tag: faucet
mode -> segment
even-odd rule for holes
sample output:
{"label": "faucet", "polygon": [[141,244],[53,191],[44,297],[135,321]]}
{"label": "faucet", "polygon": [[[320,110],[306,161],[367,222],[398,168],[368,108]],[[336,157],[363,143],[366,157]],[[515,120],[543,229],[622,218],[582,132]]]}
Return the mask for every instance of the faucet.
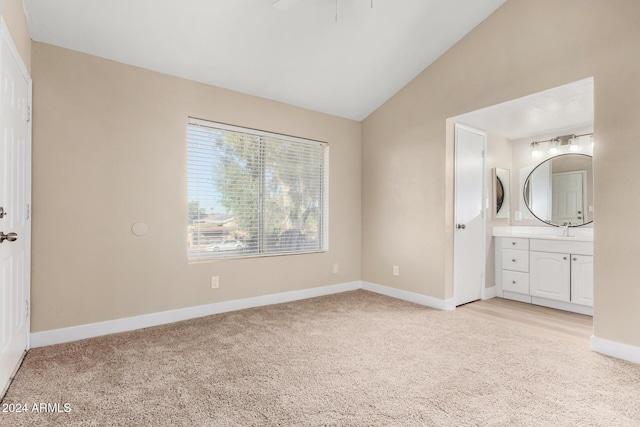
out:
{"label": "faucet", "polygon": [[562,237],[569,237],[569,228],[571,225],[571,221],[566,221],[568,222],[563,222],[561,228],[562,226],[563,231],[562,233]]}

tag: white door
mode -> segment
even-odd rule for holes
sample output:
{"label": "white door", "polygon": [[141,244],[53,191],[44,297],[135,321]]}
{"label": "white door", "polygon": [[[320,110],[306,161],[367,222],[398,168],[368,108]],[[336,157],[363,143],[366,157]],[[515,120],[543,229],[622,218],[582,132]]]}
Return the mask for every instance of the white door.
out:
{"label": "white door", "polygon": [[593,285],[594,281],[593,276],[593,256],[577,255],[572,255],[571,262],[571,302],[592,307],[593,305]]}
{"label": "white door", "polygon": [[585,224],[584,194],[584,190],[586,183],[586,171],[575,171],[577,172],[558,173],[554,173],[552,179],[553,190],[552,213],[552,222],[555,224],[562,224],[569,221],[573,224]]}
{"label": "white door", "polygon": [[4,393],[11,377],[21,360],[28,346],[29,322],[30,254],[30,169],[31,149],[29,108],[30,104],[30,79],[2,20],[0,31],[0,186],[0,242],[0,315],[0,396]]}
{"label": "white door", "polygon": [[484,156],[486,145],[486,134],[481,131],[461,125],[455,124],[455,191],[454,270],[454,297],[456,306],[481,299],[484,285],[485,259],[485,161]]}
{"label": "white door", "polygon": [[567,302],[570,302],[570,277],[571,271],[569,254],[538,252],[530,251],[530,295],[538,297]]}

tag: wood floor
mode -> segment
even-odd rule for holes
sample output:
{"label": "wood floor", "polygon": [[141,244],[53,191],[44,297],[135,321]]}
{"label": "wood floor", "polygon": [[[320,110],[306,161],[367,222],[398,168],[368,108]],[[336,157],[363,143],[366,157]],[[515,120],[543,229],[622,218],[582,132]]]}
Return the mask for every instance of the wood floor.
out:
{"label": "wood floor", "polygon": [[499,319],[524,328],[546,333],[566,339],[579,344],[589,345],[591,336],[593,332],[593,318],[589,316],[554,309],[500,298],[493,298],[488,300],[474,302],[457,308],[457,310],[463,310],[474,315],[486,318]]}

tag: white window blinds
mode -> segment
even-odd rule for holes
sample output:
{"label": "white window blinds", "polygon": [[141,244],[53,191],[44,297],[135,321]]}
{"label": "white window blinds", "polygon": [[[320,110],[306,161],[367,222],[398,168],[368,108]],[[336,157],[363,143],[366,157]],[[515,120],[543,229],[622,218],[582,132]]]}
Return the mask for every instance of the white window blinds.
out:
{"label": "white window blinds", "polygon": [[292,254],[325,251],[328,247],[328,147],[326,143],[242,128],[191,118],[188,125],[188,257],[192,260]]}

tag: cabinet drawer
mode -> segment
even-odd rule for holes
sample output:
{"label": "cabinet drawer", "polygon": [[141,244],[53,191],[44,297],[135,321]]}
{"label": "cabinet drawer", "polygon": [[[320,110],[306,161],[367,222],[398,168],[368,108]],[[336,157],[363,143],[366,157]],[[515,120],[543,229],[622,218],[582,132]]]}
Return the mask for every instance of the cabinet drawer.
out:
{"label": "cabinet drawer", "polygon": [[531,239],[530,246],[531,251],[571,254],[589,255],[593,255],[593,242],[577,241],[563,241],[555,240],[535,239]]}
{"label": "cabinet drawer", "polygon": [[529,272],[529,252],[527,251],[507,249],[502,249],[502,269],[507,270],[525,272]]}
{"label": "cabinet drawer", "polygon": [[529,239],[525,238],[511,238],[503,237],[501,247],[504,249],[506,249],[529,250]]}
{"label": "cabinet drawer", "polygon": [[502,273],[502,286],[503,290],[508,291],[515,292],[523,294],[529,294],[529,274],[527,273],[513,271],[503,270]]}

